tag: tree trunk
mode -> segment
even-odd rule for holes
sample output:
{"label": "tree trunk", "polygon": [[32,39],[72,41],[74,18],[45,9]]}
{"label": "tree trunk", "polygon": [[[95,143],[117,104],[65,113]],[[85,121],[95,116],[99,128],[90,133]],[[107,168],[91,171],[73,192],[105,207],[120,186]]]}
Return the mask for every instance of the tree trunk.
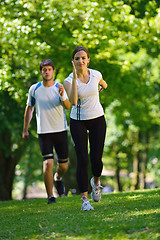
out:
{"label": "tree trunk", "polygon": [[142,158],[141,173],[141,183],[140,187],[141,189],[145,189],[146,188],[146,184],[145,180],[146,176],[146,172],[147,158],[148,147],[149,139],[149,135],[148,132],[145,136],[145,148],[142,154]]}
{"label": "tree trunk", "polygon": [[9,200],[13,197],[11,196],[12,192],[13,182],[15,174],[15,168],[20,159],[25,147],[24,141],[21,136],[22,126],[23,125],[22,121],[22,117],[24,114],[24,110],[22,106],[22,103],[17,102],[11,95],[11,92],[4,88],[4,90],[0,92],[0,99],[1,97],[0,106],[0,200]]}
{"label": "tree trunk", "polygon": [[145,189],[146,187],[145,179],[146,177],[146,169],[147,155],[146,151],[145,150],[142,154],[142,158],[141,171],[141,178],[140,185],[140,189]]}
{"label": "tree trunk", "polygon": [[120,183],[120,167],[119,160],[120,162],[119,156],[117,151],[116,156],[116,164],[115,179],[115,190],[118,191],[122,191],[122,187]]}
{"label": "tree trunk", "polygon": [[13,152],[9,149],[9,145],[6,144],[8,151],[6,157],[6,151],[4,151],[1,147],[0,150],[0,201],[9,200],[13,199],[12,198],[12,194],[13,184],[15,173],[15,169],[16,165],[19,161],[21,157],[22,151],[19,149],[15,150],[14,155]]}
{"label": "tree trunk", "polygon": [[26,199],[27,193],[27,185],[25,185],[23,191],[22,195],[22,199]]}
{"label": "tree trunk", "polygon": [[139,161],[138,152],[136,152],[133,160],[133,181],[132,190],[134,190],[138,189],[139,185]]}
{"label": "tree trunk", "polygon": [[[138,189],[139,187],[139,180],[140,164],[140,149],[136,149],[138,150],[136,151],[133,159],[133,183],[131,189],[134,190]],[[141,133],[137,133],[137,143],[140,143],[141,141]]]}
{"label": "tree trunk", "polygon": [[118,191],[122,191],[122,187],[120,183],[120,167],[119,160],[120,162],[119,155],[119,150],[117,145],[115,143],[113,146],[113,149],[115,153],[116,164],[115,165],[115,189],[118,193]]}
{"label": "tree trunk", "polygon": [[0,164],[0,200],[11,200],[12,198],[12,190],[14,177],[15,173],[15,169],[16,163],[15,159],[9,158],[10,157],[4,158],[2,160],[2,156],[1,155]]}

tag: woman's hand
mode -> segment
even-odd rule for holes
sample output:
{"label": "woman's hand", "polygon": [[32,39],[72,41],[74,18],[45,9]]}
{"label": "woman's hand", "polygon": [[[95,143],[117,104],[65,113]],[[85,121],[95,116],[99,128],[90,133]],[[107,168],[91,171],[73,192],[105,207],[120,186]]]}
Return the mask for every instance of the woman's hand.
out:
{"label": "woman's hand", "polygon": [[64,81],[64,86],[68,96],[69,100],[71,104],[76,106],[77,104],[78,97],[77,90],[77,72],[73,61],[72,60],[73,70],[73,78],[72,83],[70,83],[66,81]]}
{"label": "woman's hand", "polygon": [[73,69],[73,79],[76,80],[77,78],[77,73],[74,63],[74,61],[72,61]]}
{"label": "woman's hand", "polygon": [[107,88],[107,84],[103,79],[103,78],[99,81],[99,85],[100,87],[99,92],[103,91],[102,90]]}
{"label": "woman's hand", "polygon": [[99,92],[101,92],[104,88],[101,86],[100,87]]}

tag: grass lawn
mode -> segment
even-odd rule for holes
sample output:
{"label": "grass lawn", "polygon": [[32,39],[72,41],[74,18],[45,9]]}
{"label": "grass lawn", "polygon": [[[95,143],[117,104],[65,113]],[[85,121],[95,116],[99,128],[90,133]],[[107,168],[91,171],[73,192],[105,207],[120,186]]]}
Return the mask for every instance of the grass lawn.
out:
{"label": "grass lawn", "polygon": [[85,239],[97,240],[102,239],[114,239],[118,240],[139,239],[146,239],[150,240],[155,239],[160,240],[160,189],[154,189],[156,190],[151,190],[128,192],[105,194],[103,194],[100,202],[98,203],[90,201],[95,210],[93,211],[85,212],[81,211],[81,201],[79,195],[61,198],[57,198],[57,203],[48,205],[46,199],[38,199],[16,200],[0,202],[0,240],[7,239],[12,239],[16,240],[23,239],[74,239],[78,240]]}

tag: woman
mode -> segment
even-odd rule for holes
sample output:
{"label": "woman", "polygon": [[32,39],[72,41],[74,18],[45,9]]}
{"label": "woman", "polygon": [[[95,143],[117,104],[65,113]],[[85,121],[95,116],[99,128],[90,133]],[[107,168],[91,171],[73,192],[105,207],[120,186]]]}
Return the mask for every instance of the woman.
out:
{"label": "woman", "polygon": [[91,196],[93,201],[98,202],[101,198],[101,191],[100,178],[103,166],[102,159],[106,130],[106,124],[104,116],[104,112],[99,100],[98,86],[100,86],[100,90],[107,88],[107,83],[104,81],[100,72],[89,68],[88,67],[90,60],[88,50],[82,46],[77,46],[73,52],[72,57],[73,71],[64,81],[64,86],[70,100],[72,107],[70,118],[70,129],[72,137],[75,147],[77,158],[77,181],[79,189],[81,193],[82,201],[82,210],[93,210],[93,208],[88,200],[88,137],[89,135],[91,165],[93,176],[90,181],[92,189]]}

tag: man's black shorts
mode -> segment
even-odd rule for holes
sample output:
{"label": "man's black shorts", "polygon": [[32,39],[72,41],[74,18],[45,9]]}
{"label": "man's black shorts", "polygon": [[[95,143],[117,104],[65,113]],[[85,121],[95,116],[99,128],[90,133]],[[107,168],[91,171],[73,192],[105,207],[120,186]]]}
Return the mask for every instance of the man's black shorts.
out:
{"label": "man's black shorts", "polygon": [[54,147],[55,149],[57,160],[59,163],[63,163],[68,161],[68,140],[67,131],[61,131],[63,132],[50,133],[42,134],[38,134],[39,139],[39,143],[41,151],[43,158],[43,160],[52,159],[54,159],[53,148]]}

